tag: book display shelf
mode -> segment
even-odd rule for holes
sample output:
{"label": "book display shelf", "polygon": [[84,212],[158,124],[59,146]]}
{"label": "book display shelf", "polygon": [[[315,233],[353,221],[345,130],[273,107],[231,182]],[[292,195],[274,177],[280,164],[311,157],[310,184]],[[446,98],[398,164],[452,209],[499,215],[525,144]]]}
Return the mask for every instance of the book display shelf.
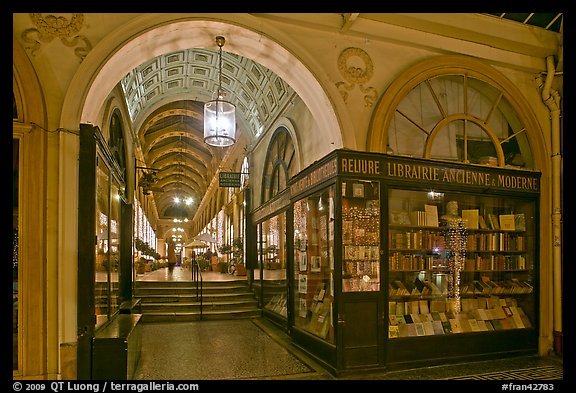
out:
{"label": "book display shelf", "polygon": [[[538,353],[539,291],[538,208],[540,189],[539,172],[413,158],[339,149],[312,164],[291,179],[286,194],[256,209],[253,216],[259,224],[283,209],[287,209],[287,288],[267,299],[264,316],[282,315],[294,343],[313,355],[334,372],[349,369],[397,367],[461,360]],[[262,239],[269,233],[270,229],[263,232]]]}
{"label": "book display shelf", "polygon": [[380,235],[380,205],[379,182],[343,181],[342,186],[342,292],[357,292],[380,291],[380,257],[379,253]]}
{"label": "book display shelf", "polygon": [[391,189],[389,193],[388,246],[388,335],[390,339],[483,332],[490,333],[495,331],[533,328],[535,317],[535,219],[534,203],[509,197],[479,196],[475,194],[427,192]]}

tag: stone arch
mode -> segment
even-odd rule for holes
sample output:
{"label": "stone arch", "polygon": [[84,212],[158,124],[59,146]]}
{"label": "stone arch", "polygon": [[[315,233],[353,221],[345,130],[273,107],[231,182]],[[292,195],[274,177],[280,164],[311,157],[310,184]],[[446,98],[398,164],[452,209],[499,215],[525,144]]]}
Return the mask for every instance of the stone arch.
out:
{"label": "stone arch", "polygon": [[[241,15],[235,14],[234,18],[243,20],[244,24],[240,25],[237,21],[225,20],[229,16],[196,16],[174,16],[174,14],[145,14],[105,37],[84,59],[73,78],[65,98],[61,120],[62,124],[72,128],[77,127],[79,123],[98,124],[98,113],[107,95],[128,72],[143,62],[163,53],[193,47],[213,47],[213,37],[217,34],[223,34],[230,38],[227,43],[227,50],[252,60],[268,68],[286,81],[302,99],[316,119],[322,133],[326,134],[326,140],[333,140],[335,149],[343,146],[341,128],[334,109],[330,102],[324,87],[306,65],[298,59],[306,56],[296,55],[278,42],[250,28],[251,17],[247,14]],[[153,46],[148,44],[154,42]]]}

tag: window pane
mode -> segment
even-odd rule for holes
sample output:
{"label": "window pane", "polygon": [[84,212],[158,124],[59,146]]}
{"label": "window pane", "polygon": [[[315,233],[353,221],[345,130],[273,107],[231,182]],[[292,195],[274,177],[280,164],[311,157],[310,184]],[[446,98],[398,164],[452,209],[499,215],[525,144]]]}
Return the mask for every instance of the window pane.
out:
{"label": "window pane", "polygon": [[533,202],[507,197],[399,190],[391,190],[389,196],[389,249],[388,254],[389,338],[484,332],[491,335],[495,330],[532,329],[536,320],[536,304],[533,289],[535,285],[535,207]]}
{"label": "window pane", "polygon": [[263,300],[264,308],[281,315],[285,319],[287,316],[287,292],[286,269],[287,254],[286,253],[286,213],[284,212],[262,223],[263,239]]}
{"label": "window pane", "polygon": [[111,186],[111,199],[110,222],[110,280],[111,292],[110,315],[118,311],[120,290],[119,285],[120,253],[119,251],[120,247],[120,209],[121,201],[119,193],[119,188],[116,182],[113,182]]}
{"label": "window pane", "polygon": [[110,190],[108,169],[102,164],[102,160],[98,159],[96,178],[97,183],[96,190],[96,236],[97,240],[95,262],[95,301],[96,329],[107,321],[109,316],[109,278],[108,274],[109,270],[109,229],[110,231],[109,202]]}
{"label": "window pane", "polygon": [[343,247],[342,280],[342,292],[350,292],[380,291],[380,283],[379,269],[380,219],[379,182],[372,182],[351,181],[342,183],[342,243]]}
{"label": "window pane", "polygon": [[18,209],[19,191],[19,168],[20,164],[19,157],[19,139],[13,139],[13,215],[13,370],[18,370],[18,364],[19,341],[18,336],[19,331],[18,316],[18,299],[19,285],[18,272],[19,260],[18,256],[19,242],[18,231],[19,213]]}
{"label": "window pane", "polygon": [[333,255],[334,241],[334,186],[294,203],[294,280],[295,291],[293,310],[295,326],[311,333],[329,342],[334,343],[334,331],[332,306],[334,295],[333,279],[334,259]]}

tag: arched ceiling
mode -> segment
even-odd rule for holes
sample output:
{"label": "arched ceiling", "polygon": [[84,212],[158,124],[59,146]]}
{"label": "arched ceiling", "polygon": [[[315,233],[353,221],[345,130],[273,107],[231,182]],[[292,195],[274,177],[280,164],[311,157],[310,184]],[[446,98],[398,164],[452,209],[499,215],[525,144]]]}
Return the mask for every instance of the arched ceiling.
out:
{"label": "arched ceiling", "polygon": [[[183,215],[192,218],[218,169],[227,148],[212,147],[203,142],[203,107],[205,102],[213,99],[218,88],[218,50],[191,48],[156,57],[140,65],[123,78],[121,83],[130,117],[138,136],[143,162],[137,163],[139,180],[146,173],[154,174],[155,181],[143,190],[154,197],[160,219]],[[223,48],[221,86],[226,98],[236,105],[237,139],[241,133],[246,143],[254,143],[272,124],[293,99],[295,92],[279,76],[252,60],[227,52]],[[173,199],[177,197],[193,197],[193,205],[186,207],[175,206]]]}

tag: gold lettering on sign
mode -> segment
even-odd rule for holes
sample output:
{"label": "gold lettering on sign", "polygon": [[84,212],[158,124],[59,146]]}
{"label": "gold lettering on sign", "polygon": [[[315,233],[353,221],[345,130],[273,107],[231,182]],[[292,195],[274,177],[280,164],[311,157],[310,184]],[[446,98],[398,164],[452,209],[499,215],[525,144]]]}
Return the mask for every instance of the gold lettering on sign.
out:
{"label": "gold lettering on sign", "polygon": [[357,159],[351,158],[343,158],[341,164],[341,169],[343,173],[355,173],[369,175],[380,175],[380,161],[378,160]]}
{"label": "gold lettering on sign", "polygon": [[434,167],[417,165],[403,164],[392,163],[388,163],[388,176],[405,178],[412,179],[434,181],[439,181],[439,173],[438,168]]}
{"label": "gold lettering on sign", "polygon": [[293,195],[297,194],[306,189],[322,181],[337,173],[337,168],[336,159],[330,161],[298,180],[290,186],[290,191]]}
{"label": "gold lettering on sign", "polygon": [[523,176],[502,175],[498,175],[497,181],[497,185],[500,187],[512,189],[520,189],[533,191],[537,191],[539,187],[538,180],[537,178],[531,178]]}
{"label": "gold lettering on sign", "polygon": [[[435,181],[449,183],[480,186],[535,191],[539,191],[539,183],[537,178],[519,175],[494,175],[490,173],[464,169],[442,168],[431,166],[402,163],[388,162],[386,175],[389,177],[420,180]],[[360,164],[355,164],[352,159],[348,159],[346,164],[349,172],[353,172],[358,168],[365,168]]]}

